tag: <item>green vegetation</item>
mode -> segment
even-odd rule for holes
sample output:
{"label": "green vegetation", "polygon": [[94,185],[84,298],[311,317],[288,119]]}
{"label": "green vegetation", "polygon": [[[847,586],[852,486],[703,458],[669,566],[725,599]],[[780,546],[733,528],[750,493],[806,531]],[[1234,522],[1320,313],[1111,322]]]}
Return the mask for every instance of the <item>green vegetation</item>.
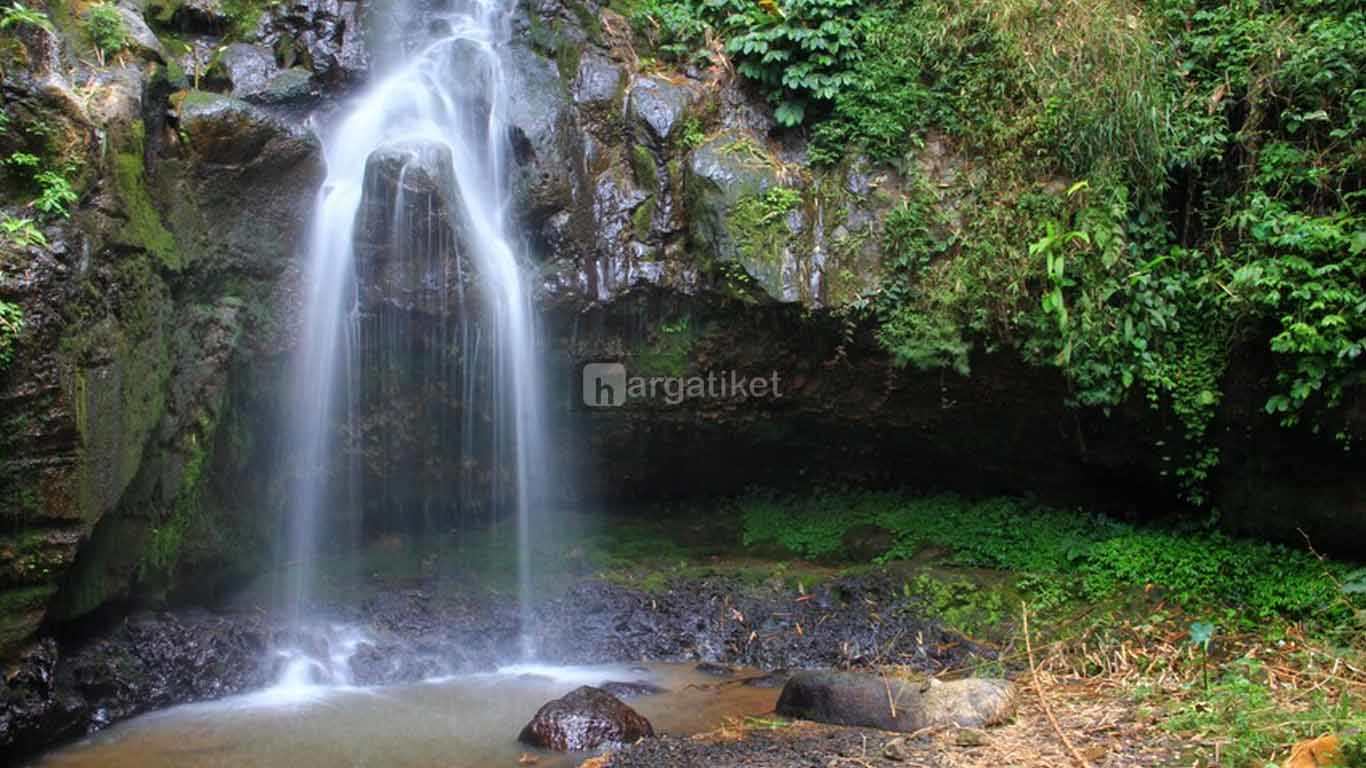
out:
{"label": "green vegetation", "polygon": [[[69,178],[78,170],[70,164],[60,168],[54,166],[51,162],[26,151],[15,151],[3,160],[3,164],[38,192],[28,205],[47,215],[65,218],[70,215],[70,206],[78,201],[79,196],[74,189]],[[34,231],[15,224],[13,233],[8,222],[5,227],[7,235],[22,232],[29,236]]]}
{"label": "green vegetation", "polygon": [[8,367],[12,361],[18,338],[24,327],[24,315],[21,307],[13,302],[0,300],[0,372]]}
{"label": "green vegetation", "polygon": [[860,5],[854,0],[797,0],[750,2],[746,0],[643,0],[623,9],[636,31],[666,59],[686,60],[706,57],[706,41],[718,34],[725,38],[724,51],[730,55],[740,73],[756,83],[775,106],[775,116],[783,126],[800,126],[810,113],[824,109],[839,92],[853,83],[852,66],[863,57],[861,28],[855,14]]}
{"label": "green vegetation", "polygon": [[737,202],[730,214],[730,225],[735,234],[737,247],[741,255],[752,263],[775,263],[781,255],[782,246],[787,242],[789,235],[786,219],[786,215],[801,204],[801,194],[796,190],[780,186],[771,188],[764,193],[747,196]]}
{"label": "green vegetation", "polygon": [[4,233],[11,243],[21,248],[47,245],[46,237],[31,218],[19,218],[4,214],[0,219],[0,228]]}
{"label": "green vegetation", "polygon": [[144,160],[143,156],[144,128],[141,121],[135,121],[128,147],[114,155],[114,178],[126,210],[128,218],[120,236],[127,242],[144,248],[156,257],[167,270],[176,271],[182,267],[181,257],[174,237],[165,227],[146,187],[144,175]]}
{"label": "green vegetation", "polygon": [[84,28],[96,53],[99,62],[103,67],[108,57],[115,55],[124,49],[128,42],[128,34],[121,15],[114,5],[102,3],[91,7],[85,16]]}
{"label": "green vegetation", "polygon": [[1309,554],[1276,545],[1227,538],[1217,533],[1176,531],[1136,526],[1008,498],[971,502],[955,496],[907,498],[893,494],[849,493],[794,499],[753,496],[739,501],[746,546],[774,543],[801,557],[828,558],[840,556],[846,533],[861,526],[876,526],[891,532],[892,542],[879,561],[910,559],[930,547],[945,548],[953,565],[999,569],[1019,575],[1021,588],[1040,606],[1056,606],[1073,599],[1103,600],[1131,588],[1154,588],[1188,610],[1216,609],[1227,613],[1225,620],[1253,626],[1273,616],[1314,621],[1326,628],[1350,626],[1359,619],[1350,595],[1341,588],[1348,567],[1338,563],[1323,563]]}
{"label": "green vegetation", "polygon": [[631,356],[631,371],[644,375],[683,376],[687,371],[691,349],[702,334],[687,315],[673,321],[662,323],[647,345]]}
{"label": "green vegetation", "polygon": [[[1311,692],[1306,703],[1300,706],[1288,706],[1277,700],[1266,684],[1267,672],[1263,661],[1253,658],[1240,658],[1231,663],[1218,681],[1211,686],[1206,694],[1177,706],[1163,723],[1165,730],[1200,738],[1218,737],[1223,744],[1219,764],[1233,768],[1267,765],[1267,757],[1287,745],[1335,731],[1340,733],[1366,727],[1366,707],[1350,694],[1333,698],[1321,692]],[[1343,766],[1354,766],[1350,751],[1345,749]]]}
{"label": "green vegetation", "polygon": [[630,164],[637,184],[644,190],[651,193],[658,188],[658,176],[654,158],[648,148],[641,144],[635,144],[631,150]]}
{"label": "green vegetation", "polygon": [[[1266,393],[1265,409],[1283,422],[1334,435],[1347,448],[1352,440],[1343,409],[1366,380],[1366,222],[1362,168],[1366,168],[1366,12],[1354,3],[1310,0],[1276,4],[1203,0],[1099,0],[1086,4],[999,0],[883,0],[868,5],[826,0],[636,0],[619,4],[647,52],[678,62],[722,52],[775,103],[779,122],[806,130],[812,159],[834,170],[857,154],[893,167],[911,182],[897,194],[881,234],[885,279],[877,292],[848,301],[848,310],[876,325],[878,341],[902,365],[970,371],[974,351],[1006,347],[1066,374],[1073,405],[1105,409],[1145,400],[1171,426],[1152,437],[1175,483],[1194,506],[1207,503],[1206,480],[1221,458],[1210,433],[1232,351],[1252,345],[1268,350],[1276,362],[1275,389]],[[748,246],[751,258],[768,250],[775,233],[761,227]],[[953,176],[926,178],[929,143]],[[758,223],[768,214],[749,201]]]}
{"label": "green vegetation", "polygon": [[0,30],[6,30],[30,27],[53,31],[53,26],[51,22],[43,11],[29,8],[22,3],[14,2],[11,6],[0,10]]}
{"label": "green vegetation", "polygon": [[1348,738],[1342,745],[1341,754],[1345,768],[1366,768],[1366,733],[1360,733],[1358,735]]}

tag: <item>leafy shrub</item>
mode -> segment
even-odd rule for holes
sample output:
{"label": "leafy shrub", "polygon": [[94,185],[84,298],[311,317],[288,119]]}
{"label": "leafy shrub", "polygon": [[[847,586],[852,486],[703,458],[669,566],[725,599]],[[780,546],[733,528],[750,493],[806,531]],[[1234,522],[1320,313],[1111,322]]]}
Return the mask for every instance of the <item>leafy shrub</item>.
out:
{"label": "leafy shrub", "polygon": [[46,238],[31,218],[18,218],[5,214],[0,220],[0,227],[11,242],[19,247],[40,246],[46,245]]}
{"label": "leafy shrub", "polygon": [[877,161],[898,162],[919,145],[918,137],[931,128],[960,136],[980,136],[991,132],[997,109],[1016,102],[1018,85],[1009,39],[990,20],[989,8],[982,5],[925,2],[885,8],[868,13],[859,20],[865,55],[852,65],[850,83],[835,94],[832,116],[812,129],[813,159],[835,163],[852,147]]}
{"label": "leafy shrub", "polygon": [[859,4],[854,0],[786,0],[781,3],[740,0],[707,0],[708,10],[722,18],[719,25],[727,35],[726,50],[737,63],[737,70],[758,85],[776,107],[775,116],[780,124],[790,127],[801,125],[809,111],[829,104],[841,90],[853,82],[851,67],[863,57],[859,24],[854,16]]}
{"label": "leafy shrub", "polygon": [[49,169],[37,173],[34,178],[40,189],[40,194],[33,202],[33,206],[38,210],[48,214],[64,217],[69,216],[69,206],[73,204],[78,200],[78,196],[71,185],[65,174]]}
{"label": "leafy shrub", "polygon": [[706,40],[712,29],[700,4],[691,0],[648,0],[644,2],[635,3],[624,9],[624,13],[636,34],[643,38],[648,48],[670,60],[686,62],[701,60],[707,56]]}
{"label": "leafy shrub", "polygon": [[10,6],[0,11],[0,30],[5,30],[24,27],[31,27],[43,29],[49,31],[53,31],[53,26],[44,12],[36,9],[32,9],[19,2],[15,2]]}
{"label": "leafy shrub", "polygon": [[114,5],[100,3],[91,7],[85,18],[85,31],[90,40],[100,62],[103,65],[108,57],[116,54],[126,47],[128,40],[128,34],[121,15]]}

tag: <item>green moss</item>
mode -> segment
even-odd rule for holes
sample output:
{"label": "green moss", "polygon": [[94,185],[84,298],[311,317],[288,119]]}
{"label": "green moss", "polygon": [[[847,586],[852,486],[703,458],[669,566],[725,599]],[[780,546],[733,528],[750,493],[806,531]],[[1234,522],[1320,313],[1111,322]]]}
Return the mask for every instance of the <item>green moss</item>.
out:
{"label": "green moss", "polygon": [[634,210],[631,217],[633,231],[637,240],[644,241],[648,238],[652,228],[653,218],[657,208],[655,197],[651,195]]}
{"label": "green moss", "polygon": [[671,322],[661,323],[648,344],[633,355],[631,369],[643,375],[683,376],[690,366],[690,355],[696,343],[703,333],[689,317],[685,316]]}
{"label": "green moss", "polygon": [[635,144],[631,150],[630,163],[634,177],[638,185],[646,191],[653,192],[658,189],[658,175],[653,154],[643,144]]}
{"label": "green moss", "polygon": [[240,39],[245,38],[254,33],[267,6],[273,3],[260,0],[224,0],[223,5],[224,11],[233,26],[229,32],[230,37]]}
{"label": "green moss", "polygon": [[528,40],[534,50],[555,61],[562,78],[566,81],[571,80],[577,72],[583,49],[564,33],[562,23],[554,19],[548,24],[533,13],[529,18]]}
{"label": "green moss", "polygon": [[56,590],[55,585],[42,585],[4,591],[0,591],[0,654],[10,650],[30,637],[42,620],[45,606]]}
{"label": "green moss", "polygon": [[801,203],[801,197],[798,191],[784,187],[773,187],[764,193],[749,195],[739,200],[729,213],[727,223],[742,258],[751,266],[780,264],[784,248],[793,238],[786,221],[787,215]]}
{"label": "green moss", "polygon": [[14,536],[0,536],[0,556],[15,583],[30,585],[53,582],[66,563],[72,546],[63,540],[63,532],[55,533],[49,529],[26,530]]}
{"label": "green moss", "polygon": [[145,130],[141,121],[134,121],[128,148],[123,151],[116,152],[114,158],[114,171],[115,181],[128,218],[119,234],[120,239],[127,244],[144,248],[155,256],[166,270],[177,272],[183,267],[183,262],[174,236],[165,228],[145,185],[143,149]]}
{"label": "green moss", "polygon": [[166,286],[147,255],[138,254],[125,257],[112,272],[112,279],[102,292],[93,291],[67,307],[72,314],[81,318],[60,342],[64,370],[69,371],[66,392],[73,406],[82,444],[80,505],[82,516],[91,522],[116,502],[140,465],[144,444],[163,414],[171,365],[165,326],[171,303]]}
{"label": "green moss", "polygon": [[[179,481],[179,487],[170,516],[150,529],[148,539],[137,567],[138,579],[145,581],[153,577],[169,579],[180,558],[189,531],[200,517],[203,485],[203,475],[208,453],[198,432],[191,432],[184,441],[182,448],[186,456]],[[211,434],[213,425],[211,420],[201,424],[201,429]]]}

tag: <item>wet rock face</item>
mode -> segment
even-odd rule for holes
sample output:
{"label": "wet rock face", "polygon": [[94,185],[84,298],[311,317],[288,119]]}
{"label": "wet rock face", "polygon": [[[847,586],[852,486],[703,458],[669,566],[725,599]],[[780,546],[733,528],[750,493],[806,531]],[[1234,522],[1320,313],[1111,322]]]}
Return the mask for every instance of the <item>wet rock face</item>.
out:
{"label": "wet rock face", "polygon": [[48,743],[79,736],[139,713],[184,702],[216,698],[260,687],[270,679],[265,664],[269,631],[259,616],[199,614],[149,614],[133,617],[107,635],[75,650],[64,650],[50,637],[35,644],[6,666],[0,694],[0,754],[22,755]]}
{"label": "wet rock face", "polygon": [[1013,717],[1016,706],[1015,687],[1007,681],[973,678],[948,682],[931,681],[926,683],[864,673],[821,671],[805,671],[793,675],[783,689],[775,710],[781,715],[830,724],[877,728],[888,731],[913,732],[928,727],[952,724],[967,728],[997,725]]}
{"label": "wet rock face", "polygon": [[689,107],[697,98],[693,89],[685,85],[675,84],[661,77],[636,77],[631,85],[628,98],[629,110],[637,139],[661,145],[669,140]]}
{"label": "wet rock face", "polygon": [[221,78],[232,96],[236,98],[245,98],[256,95],[264,91],[271,80],[279,72],[273,52],[261,46],[244,43],[232,43],[218,53],[216,68],[209,73],[212,78]]}
{"label": "wet rock face", "polygon": [[137,9],[123,5],[117,5],[117,10],[122,20],[127,36],[127,48],[135,56],[151,61],[166,61],[166,53],[160,41],[154,32],[150,29],[143,16]]}
{"label": "wet rock face", "polygon": [[622,68],[600,53],[591,51],[584,54],[580,60],[578,70],[571,85],[571,90],[575,104],[582,107],[610,109],[621,97],[624,78]]}
{"label": "wet rock face", "polygon": [[567,84],[560,78],[555,64],[518,41],[509,45],[504,57],[507,95],[506,114],[514,166],[509,184],[514,204],[529,231],[536,232],[549,216],[573,207],[576,183],[580,176],[581,161],[578,149],[578,129]]}
{"label": "wet rock face", "polygon": [[301,66],[311,70],[320,81],[331,86],[347,86],[360,81],[369,69],[371,57],[365,43],[361,3],[333,0],[294,0],[271,6],[258,31],[259,41],[273,50],[282,67]]}
{"label": "wet rock face", "polygon": [[689,219],[694,243],[721,261],[738,261],[742,258],[736,235],[730,224],[730,215],[742,199],[760,195],[780,184],[776,169],[745,147],[754,146],[754,139],[743,132],[726,131],[712,138],[692,152],[688,161],[686,187],[690,206]]}
{"label": "wet rock face", "polygon": [[145,4],[145,14],[155,17],[163,23],[181,32],[208,35],[220,35],[228,31],[232,25],[232,20],[222,0],[151,0]]}
{"label": "wet rock face", "polygon": [[518,737],[520,741],[532,746],[557,751],[580,751],[634,742],[641,738],[653,736],[654,732],[649,721],[615,697],[599,688],[584,685],[561,698],[548,703],[539,710]]}
{"label": "wet rock face", "polygon": [[462,256],[463,210],[448,148],[433,144],[417,144],[386,148],[373,154],[367,164],[361,206],[357,216],[356,265],[362,307],[371,312],[383,305],[393,309],[441,317],[462,310],[465,292],[473,293],[471,260]]}
{"label": "wet rock face", "polygon": [[[319,149],[316,138],[303,127],[282,120],[242,100],[228,96],[191,91],[183,97],[178,112],[179,124],[188,140],[189,148],[200,161],[210,164],[238,166],[263,162],[292,164],[301,158],[316,153]],[[250,77],[243,75],[243,83],[253,82]]]}

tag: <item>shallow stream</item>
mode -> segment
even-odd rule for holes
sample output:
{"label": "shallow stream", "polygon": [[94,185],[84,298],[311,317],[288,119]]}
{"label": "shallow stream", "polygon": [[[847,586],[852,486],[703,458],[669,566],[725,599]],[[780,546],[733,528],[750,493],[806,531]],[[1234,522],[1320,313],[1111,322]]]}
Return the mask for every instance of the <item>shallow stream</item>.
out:
{"label": "shallow stream", "polygon": [[298,768],[353,766],[472,768],[515,765],[528,752],[545,768],[576,765],[585,755],[555,755],[530,749],[516,742],[516,736],[541,705],[578,687],[612,681],[649,681],[667,692],[627,699],[628,704],[650,720],[658,734],[687,735],[713,730],[732,719],[772,712],[779,690],[742,685],[744,675],[723,679],[697,671],[694,664],[655,664],[567,667],[519,666],[488,673],[452,676],[409,685],[366,688],[335,686],[290,686],[154,712],[121,723],[43,757],[33,764],[45,768],[206,768],[264,766]]}

